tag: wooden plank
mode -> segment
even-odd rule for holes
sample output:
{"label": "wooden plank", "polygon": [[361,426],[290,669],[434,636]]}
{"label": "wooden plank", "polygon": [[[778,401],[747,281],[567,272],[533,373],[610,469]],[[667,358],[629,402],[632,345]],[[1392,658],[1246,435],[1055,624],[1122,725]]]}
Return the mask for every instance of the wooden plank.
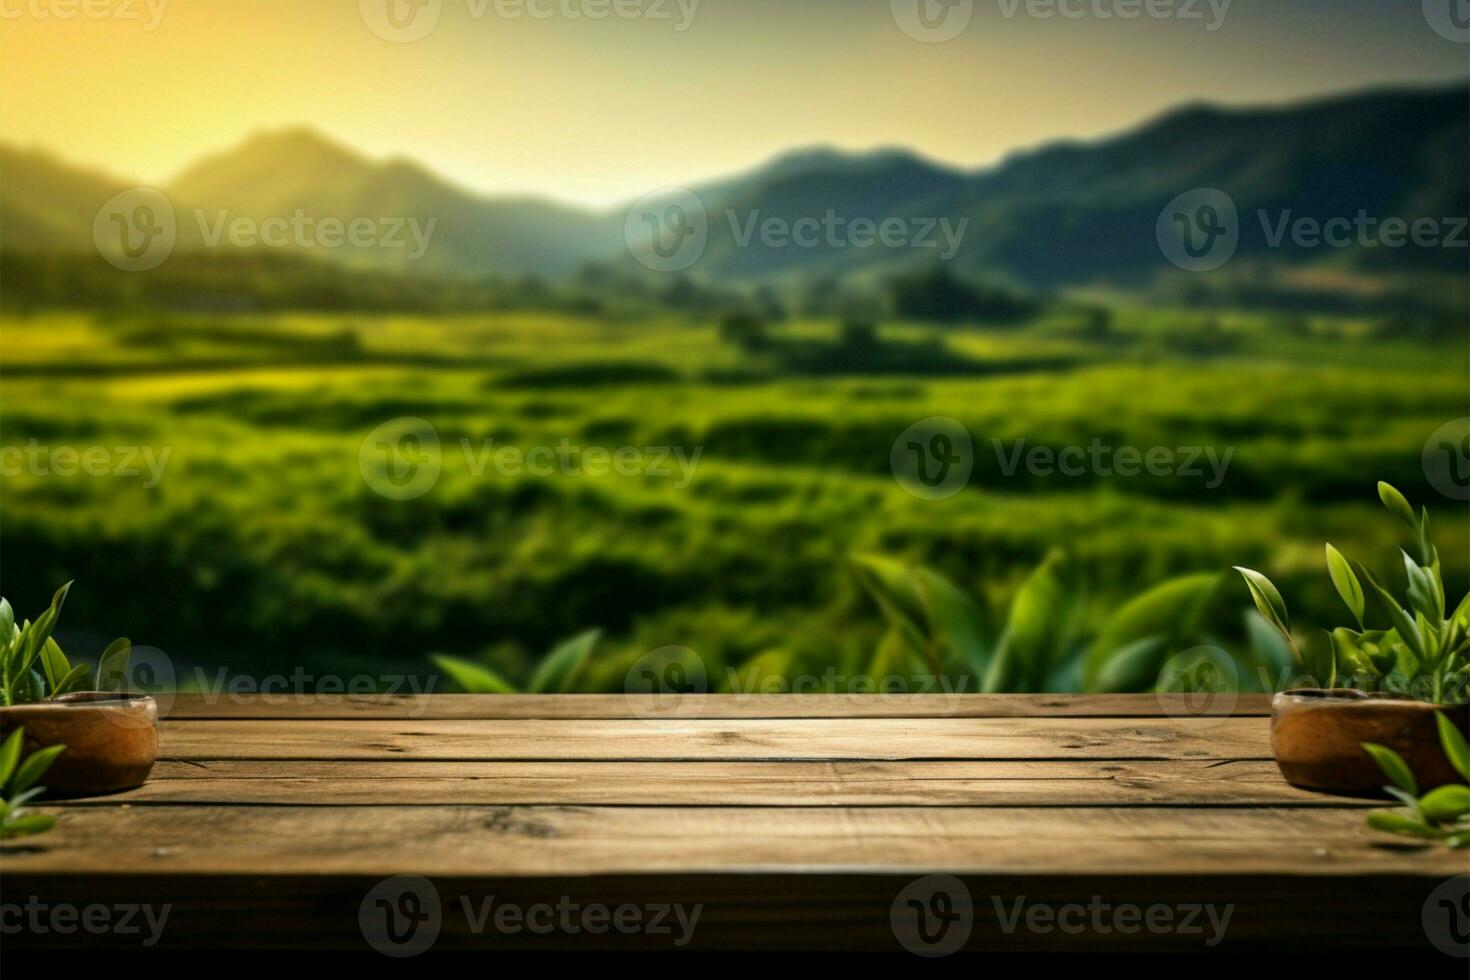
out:
{"label": "wooden plank", "polygon": [[221,760],[206,763],[160,762],[146,785],[129,793],[63,804],[95,806],[181,804],[303,805],[307,806],[497,804],[661,806],[666,805],[745,806],[1016,806],[1020,805],[1371,806],[1383,804],[1295,789],[1281,777],[1274,763],[1257,761],[1111,762],[1089,761],[1000,762],[593,762],[245,761]]}
{"label": "wooden plank", "polygon": [[857,759],[1271,759],[1268,722],[1259,718],[1182,718],[1138,720],[1073,718],[751,719],[650,721],[638,720],[514,720],[304,721],[288,724],[252,721],[168,721],[161,724],[160,759],[201,761],[232,759],[370,759],[469,760],[552,759],[618,760]]}
{"label": "wooden plank", "polygon": [[122,806],[55,808],[61,824],[48,835],[2,849],[7,889],[14,875],[326,875],[383,876],[410,871],[429,876],[496,878],[646,874],[859,872],[867,874],[1080,875],[1410,875],[1441,879],[1466,870],[1465,856],[1440,847],[1399,844],[1366,829],[1360,809],[942,807],[844,808],[368,806],[318,807]]}
{"label": "wooden plank", "polygon": [[1232,704],[1226,698],[1202,707],[1186,709],[1180,695],[1126,694],[1122,695],[1020,694],[1013,695],[939,694],[716,694],[688,697],[675,705],[675,697],[654,695],[470,695],[448,694],[413,695],[251,694],[178,694],[170,697],[165,716],[177,720],[238,719],[274,720],[397,719],[483,720],[506,719],[621,719],[651,717],[746,718],[1075,717],[1151,717],[1195,713],[1261,718],[1270,715],[1269,695],[1243,694]]}

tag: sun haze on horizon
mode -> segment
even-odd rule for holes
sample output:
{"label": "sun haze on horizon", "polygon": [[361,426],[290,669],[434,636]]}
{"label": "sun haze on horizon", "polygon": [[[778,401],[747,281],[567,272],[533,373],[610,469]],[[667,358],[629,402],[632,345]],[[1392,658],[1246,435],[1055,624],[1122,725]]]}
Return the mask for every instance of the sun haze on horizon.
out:
{"label": "sun haze on horizon", "polygon": [[[973,14],[954,39],[931,44],[904,33],[887,0],[621,0],[631,16],[588,17],[600,0],[395,0],[397,20],[385,20],[388,0],[320,0],[309,5],[266,0],[132,0],[110,18],[40,16],[50,0],[8,2],[0,26],[0,83],[7,95],[0,140],[44,147],[68,160],[132,179],[161,183],[205,155],[227,149],[256,131],[306,126],[369,156],[406,156],[481,194],[531,193],[594,206],[614,204],[653,189],[742,171],[784,151],[820,144],[846,149],[898,146],[967,170],[995,162],[1014,150],[1061,138],[1089,139],[1127,128],[1178,104],[1203,100],[1227,104],[1286,102],[1359,88],[1459,80],[1466,74],[1466,47],[1436,35],[1416,3],[1387,5],[1359,0],[1198,0],[1199,20],[1099,17],[1108,0],[1076,5],[1083,17],[1032,17],[1025,1],[974,0]],[[431,27],[423,37],[407,42],[394,24]]]}

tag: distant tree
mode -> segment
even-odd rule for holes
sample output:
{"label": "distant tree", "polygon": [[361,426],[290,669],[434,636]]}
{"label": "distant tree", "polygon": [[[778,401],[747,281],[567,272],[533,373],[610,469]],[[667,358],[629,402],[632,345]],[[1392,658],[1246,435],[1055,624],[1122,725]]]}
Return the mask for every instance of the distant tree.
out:
{"label": "distant tree", "polygon": [[747,310],[737,310],[726,315],[720,322],[720,336],[723,341],[733,344],[747,351],[756,351],[768,348],[770,343],[765,321],[754,313]]}
{"label": "distant tree", "polygon": [[876,323],[870,320],[848,318],[843,321],[840,328],[840,346],[850,352],[866,352],[876,349],[879,345],[878,328]]}
{"label": "distant tree", "polygon": [[927,270],[895,278],[889,285],[890,302],[895,314],[904,318],[944,323],[955,323],[967,321],[996,322],[1012,322],[1030,315],[1036,310],[1034,304],[1003,289],[982,287],[956,277],[944,266],[935,266]]}

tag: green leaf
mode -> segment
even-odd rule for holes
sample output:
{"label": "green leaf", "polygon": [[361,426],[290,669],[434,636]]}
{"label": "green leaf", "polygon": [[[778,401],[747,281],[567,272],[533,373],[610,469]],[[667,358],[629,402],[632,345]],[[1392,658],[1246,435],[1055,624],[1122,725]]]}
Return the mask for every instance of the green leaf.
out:
{"label": "green leaf", "polygon": [[868,667],[868,676],[876,683],[879,678],[899,676],[907,677],[913,674],[911,658],[917,655],[911,644],[897,627],[891,627],[880,642]]}
{"label": "green leaf", "polygon": [[[1118,651],[1149,638],[1163,638],[1165,645],[1189,637],[1197,632],[1202,615],[1219,585],[1220,575],[1212,572],[1187,575],[1168,580],[1131,599],[1110,616],[1087,652],[1083,670],[1083,686],[1090,691],[1098,690],[1103,668]],[[1162,664],[1161,658],[1142,680],[1142,690],[1150,688]]]}
{"label": "green leaf", "polygon": [[1144,691],[1156,682],[1167,647],[1164,638],[1155,636],[1137,640],[1113,651],[1107,658],[1089,690],[1103,693]]}
{"label": "green leaf", "polygon": [[1243,577],[1254,603],[1263,617],[1290,641],[1289,621],[1286,606],[1279,592],[1271,581],[1264,575],[1251,569],[1235,565],[1235,570]]}
{"label": "green leaf", "polygon": [[1326,546],[1326,556],[1330,577],[1339,595],[1355,617],[1360,629],[1364,628],[1365,598],[1362,586],[1349,563],[1333,545],[1329,543]]}
{"label": "green leaf", "polygon": [[7,599],[0,597],[0,644],[7,643],[13,635],[15,620],[13,609]]}
{"label": "green leaf", "polygon": [[1003,687],[992,687],[992,678],[987,675],[986,688],[993,691],[1035,691],[1043,689],[1048,673],[1063,657],[1072,634],[1078,604],[1074,584],[1073,570],[1067,557],[1061,552],[1052,552],[1021,586],[1013,598],[1004,643],[1006,662],[993,681]]}
{"label": "green leaf", "polygon": [[937,674],[953,678],[983,672],[990,658],[992,645],[991,630],[984,609],[947,578],[929,569],[921,567],[915,570],[913,580],[926,612],[932,639],[937,647],[934,666]]}
{"label": "green leaf", "polygon": [[1420,529],[1419,522],[1412,507],[1402,493],[1390,484],[1380,481],[1377,486],[1380,499],[1385,507],[1409,527],[1417,535]]}
{"label": "green leaf", "polygon": [[67,581],[54,595],[50,606],[26,632],[24,638],[25,651],[21,660],[20,672],[28,668],[40,654],[51,634],[59,617],[63,605],[72,583]]}
{"label": "green leaf", "polygon": [[477,694],[516,694],[516,689],[499,675],[487,667],[470,661],[441,654],[437,654],[430,657],[439,668],[445,674],[466,693]]}
{"label": "green leaf", "polygon": [[763,694],[780,693],[787,689],[787,679],[791,672],[792,655],[786,650],[770,650],[754,656],[729,672],[726,683],[726,690],[733,693]]}
{"label": "green leaf", "polygon": [[528,685],[528,693],[568,693],[572,691],[585,669],[591,653],[601,634],[600,630],[594,629],[585,632],[557,646],[539,664]]}
{"label": "green leaf", "polygon": [[1362,746],[1390,779],[1392,784],[1412,796],[1418,796],[1417,785],[1411,770],[1403,758],[1393,750],[1381,745],[1364,742]]}
{"label": "green leaf", "polygon": [[16,727],[0,746],[0,792],[4,791],[18,764],[22,748],[24,727]]}
{"label": "green leaf", "polygon": [[1419,806],[1423,814],[1429,821],[1437,823],[1450,823],[1465,815],[1470,813],[1470,786],[1446,785],[1433,790],[1419,800]]}
{"label": "green leaf", "polygon": [[56,692],[56,688],[59,682],[71,669],[69,662],[54,638],[48,638],[43,647],[40,660],[48,688],[53,696]]}
{"label": "green leaf", "polygon": [[88,664],[82,663],[74,666],[52,689],[51,697],[55,698],[75,690],[87,690],[87,680],[90,676],[91,669]]}
{"label": "green leaf", "polygon": [[52,745],[34,752],[21,763],[8,788],[11,793],[22,793],[36,783],[57,757],[66,750],[66,745]]}
{"label": "green leaf", "polygon": [[1393,811],[1384,810],[1371,812],[1367,819],[1368,826],[1380,831],[1424,837],[1437,838],[1442,836],[1441,832],[1425,823]]}
{"label": "green leaf", "polygon": [[1375,581],[1370,581],[1388,615],[1399,638],[1417,658],[1419,665],[1428,661],[1427,647],[1415,621],[1398,603],[1394,597]]}
{"label": "green leaf", "polygon": [[927,650],[931,634],[924,599],[909,569],[900,562],[880,556],[870,555],[853,555],[850,561],[860,582],[873,598],[890,624],[900,630],[917,651]]}
{"label": "green leaf", "polygon": [[1440,740],[1447,757],[1460,776],[1470,782],[1470,746],[1465,735],[1445,713],[1439,712],[1436,717]]}
{"label": "green leaf", "polygon": [[117,638],[105,649],[98,662],[96,677],[97,691],[118,691],[123,689],[127,681],[127,672],[131,649],[130,639],[125,638]]}
{"label": "green leaf", "polygon": [[8,820],[0,825],[0,837],[9,838],[39,834],[51,829],[57,824],[57,817],[45,814],[33,814],[18,819]]}
{"label": "green leaf", "polygon": [[1441,623],[1444,617],[1443,600],[1442,594],[1430,572],[1416,564],[1407,553],[1401,552],[1405,567],[1407,582],[1407,593],[1411,609],[1422,614],[1434,623]]}

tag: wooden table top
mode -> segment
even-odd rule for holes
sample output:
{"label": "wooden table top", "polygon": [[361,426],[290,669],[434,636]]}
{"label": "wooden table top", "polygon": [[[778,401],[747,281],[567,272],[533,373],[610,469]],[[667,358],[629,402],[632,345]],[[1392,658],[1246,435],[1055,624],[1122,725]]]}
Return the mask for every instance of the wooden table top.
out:
{"label": "wooden table top", "polygon": [[[909,950],[921,955],[966,950],[1220,949],[1398,947],[1434,953],[1432,891],[1470,868],[1468,855],[1379,835],[1363,826],[1371,802],[1298,791],[1282,781],[1271,759],[1267,700],[1245,695],[1228,713],[1193,713],[1183,701],[1145,696],[579,696],[285,697],[232,701],[180,695],[162,706],[160,759],[145,786],[117,796],[44,804],[61,818],[57,830],[0,848],[4,901],[154,903],[171,909],[155,945],[175,949],[238,945],[243,928],[254,944],[370,950],[655,946]],[[7,945],[78,944],[77,936],[24,930]],[[137,946],[140,936],[107,933],[80,942]]]}

